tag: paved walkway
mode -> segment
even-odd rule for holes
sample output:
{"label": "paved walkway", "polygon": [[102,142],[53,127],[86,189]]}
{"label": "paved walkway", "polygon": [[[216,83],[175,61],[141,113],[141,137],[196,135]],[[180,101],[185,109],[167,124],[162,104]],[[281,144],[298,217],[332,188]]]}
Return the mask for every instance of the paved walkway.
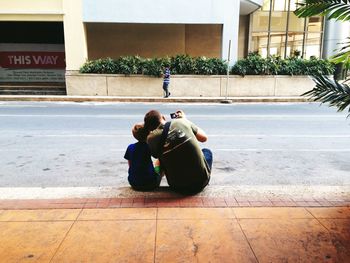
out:
{"label": "paved walkway", "polygon": [[224,97],[171,97],[167,98],[157,97],[141,97],[103,96],[59,96],[37,95],[0,95],[0,101],[54,101],[77,102],[158,102],[165,103],[169,102],[178,103],[221,103],[233,102],[237,103],[242,102],[306,102],[310,100],[305,97],[296,96],[286,97],[279,97],[275,96],[269,97],[265,97],[261,96],[257,97],[229,97],[227,102]]}
{"label": "paved walkway", "polygon": [[350,262],[350,207],[343,201],[342,206],[304,207],[254,207],[253,203],[240,204],[245,207],[239,207],[239,202],[229,203],[229,199],[203,199],[196,197],[179,199],[140,199],[133,198],[89,199],[33,200],[1,200],[0,205],[0,262],[169,262]]}

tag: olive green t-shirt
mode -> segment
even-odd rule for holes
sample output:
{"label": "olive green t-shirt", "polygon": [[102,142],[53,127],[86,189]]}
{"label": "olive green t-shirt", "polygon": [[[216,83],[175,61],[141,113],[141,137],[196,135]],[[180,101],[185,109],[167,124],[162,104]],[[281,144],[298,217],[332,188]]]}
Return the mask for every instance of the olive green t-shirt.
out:
{"label": "olive green t-shirt", "polygon": [[210,170],[206,162],[198,141],[195,136],[198,130],[198,127],[188,120],[184,118],[180,118],[172,120],[167,137],[163,147],[160,148],[160,141],[164,125],[161,125],[149,134],[147,141],[151,151],[152,156],[156,158],[160,158],[162,167],[165,171],[166,176],[169,186],[181,190],[200,189],[207,182],[210,175]]}

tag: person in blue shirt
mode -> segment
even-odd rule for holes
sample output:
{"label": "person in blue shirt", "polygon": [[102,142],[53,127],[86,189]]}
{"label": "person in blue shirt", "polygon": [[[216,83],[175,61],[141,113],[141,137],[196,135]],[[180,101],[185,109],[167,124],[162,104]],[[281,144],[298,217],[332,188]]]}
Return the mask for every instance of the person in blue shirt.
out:
{"label": "person in blue shirt", "polygon": [[170,74],[170,69],[168,65],[166,65],[164,70],[163,77],[163,84],[164,98],[168,98],[171,94],[169,91],[170,78],[171,72]]}
{"label": "person in blue shirt", "polygon": [[150,150],[146,141],[148,133],[143,124],[135,124],[132,129],[132,133],[134,137],[138,142],[129,145],[124,156],[125,159],[128,160],[129,165],[128,174],[128,179],[129,183],[134,190],[143,191],[149,191],[153,190],[159,186],[161,181],[161,177],[159,169],[159,161],[157,160],[155,161],[156,167],[154,167],[151,156]]}

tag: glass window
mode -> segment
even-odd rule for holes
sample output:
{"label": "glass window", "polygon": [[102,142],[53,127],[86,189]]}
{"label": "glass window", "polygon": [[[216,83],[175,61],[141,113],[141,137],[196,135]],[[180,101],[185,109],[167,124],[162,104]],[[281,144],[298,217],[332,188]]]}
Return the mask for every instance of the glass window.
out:
{"label": "glass window", "polygon": [[269,11],[270,9],[270,0],[264,0],[261,10],[265,11]]}
{"label": "glass window", "polygon": [[317,32],[321,32],[322,31],[323,19],[322,17],[310,17],[308,22],[307,31]]}
{"label": "glass window", "polygon": [[303,32],[304,30],[305,18],[298,18],[295,14],[291,12],[289,18],[289,31],[296,31]]}
{"label": "glass window", "polygon": [[295,53],[298,53],[300,57],[302,55],[303,45],[304,32],[290,32],[288,33],[287,52],[286,57],[291,57],[295,55]]}
{"label": "glass window", "polygon": [[305,54],[304,58],[308,59],[312,56],[314,56],[318,58],[320,57],[321,46],[321,42],[322,34],[320,33],[308,33],[306,39],[305,50]]}
{"label": "glass window", "polygon": [[262,32],[264,33],[252,33],[251,48],[250,52],[251,51],[257,52],[264,57],[268,56],[267,55],[268,34],[267,32]]}
{"label": "glass window", "polygon": [[299,7],[298,4],[299,3],[303,2],[303,0],[290,0],[290,11],[294,11]]}
{"label": "glass window", "polygon": [[275,11],[288,11],[288,4],[289,0],[273,0],[273,6],[272,10]]}
{"label": "glass window", "polygon": [[274,55],[283,57],[284,56],[285,42],[285,32],[273,32],[272,34],[271,32],[270,50],[270,55]]}
{"label": "glass window", "polygon": [[258,11],[253,14],[252,32],[253,31],[268,31],[269,17],[269,12],[263,11]]}
{"label": "glass window", "polygon": [[287,13],[289,12],[283,12],[277,11],[279,12],[272,12],[271,17],[271,31],[284,31],[286,30],[287,20]]}
{"label": "glass window", "polygon": [[[256,51],[265,57],[269,54],[284,57],[289,57],[299,53],[306,58],[313,56],[320,57],[321,41],[321,34],[323,30],[323,17],[297,18],[293,12],[303,0],[264,0],[261,10],[257,11],[252,14],[252,26],[251,30],[252,34],[249,51]],[[288,14],[288,10],[290,10],[289,14],[288,29],[288,38],[286,39],[287,22]],[[271,18],[270,29],[269,26],[269,22],[270,8],[271,10]],[[269,42],[269,50],[267,50],[268,44]],[[302,47],[304,43],[306,47]],[[268,38],[270,34],[270,40]]]}

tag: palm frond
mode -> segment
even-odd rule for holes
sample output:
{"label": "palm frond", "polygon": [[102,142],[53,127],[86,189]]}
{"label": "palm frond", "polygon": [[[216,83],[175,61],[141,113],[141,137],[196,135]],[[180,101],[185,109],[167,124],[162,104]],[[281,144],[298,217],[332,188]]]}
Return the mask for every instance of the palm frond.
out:
{"label": "palm frond", "polygon": [[350,37],[348,37],[346,41],[342,43],[338,43],[338,45],[344,45],[339,49],[335,51],[338,51],[338,53],[331,57],[330,58],[331,62],[336,63],[334,64],[342,63],[346,63],[349,61],[350,57]]}
{"label": "palm frond", "polygon": [[344,111],[348,106],[349,117],[350,115],[350,86],[346,83],[340,83],[335,80],[330,78],[326,76],[318,75],[320,76],[313,76],[313,80],[317,86],[315,88],[301,95],[308,97],[313,101],[317,101],[323,103],[329,103],[329,106],[338,108],[338,111]]}
{"label": "palm frond", "polygon": [[294,12],[295,15],[299,17],[309,17],[318,15],[323,16],[328,15],[328,19],[333,19],[341,21],[350,21],[350,0],[304,0],[303,2],[298,4],[300,6]]}

